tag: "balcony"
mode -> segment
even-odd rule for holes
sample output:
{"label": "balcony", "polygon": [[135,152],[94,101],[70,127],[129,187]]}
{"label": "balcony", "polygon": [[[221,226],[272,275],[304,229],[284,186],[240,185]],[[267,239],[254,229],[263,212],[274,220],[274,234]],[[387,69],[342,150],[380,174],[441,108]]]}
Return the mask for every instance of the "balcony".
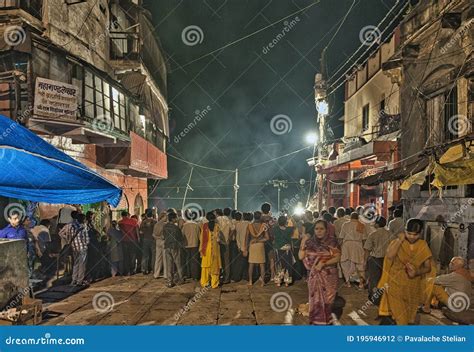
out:
{"label": "balcony", "polygon": [[99,161],[103,164],[106,169],[121,169],[125,174],[136,177],[143,177],[155,179],[167,179],[167,155],[145,139],[133,132],[130,132],[130,145],[126,147],[119,147],[103,148],[101,154],[99,154]]}
{"label": "balcony", "polygon": [[110,56],[111,60],[124,60],[122,61],[130,60],[135,61],[139,60],[140,56],[139,47],[139,37],[138,33],[128,32],[110,31]]}
{"label": "balcony", "polygon": [[43,0],[0,0],[0,10],[10,10],[19,9],[23,10],[27,12],[33,16],[38,19],[42,19],[42,12]]}

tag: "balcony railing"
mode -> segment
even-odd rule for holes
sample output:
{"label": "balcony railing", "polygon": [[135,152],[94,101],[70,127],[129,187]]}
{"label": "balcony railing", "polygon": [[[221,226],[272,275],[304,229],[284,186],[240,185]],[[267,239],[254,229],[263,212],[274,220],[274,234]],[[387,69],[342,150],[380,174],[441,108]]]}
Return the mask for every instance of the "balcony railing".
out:
{"label": "balcony railing", "polygon": [[114,32],[110,32],[110,56],[112,60],[138,60],[140,52],[139,45],[139,37],[138,33],[124,32],[112,31]]}
{"label": "balcony railing", "polygon": [[43,0],[0,0],[0,9],[20,9],[24,10],[32,15],[40,20],[42,17],[42,12]]}

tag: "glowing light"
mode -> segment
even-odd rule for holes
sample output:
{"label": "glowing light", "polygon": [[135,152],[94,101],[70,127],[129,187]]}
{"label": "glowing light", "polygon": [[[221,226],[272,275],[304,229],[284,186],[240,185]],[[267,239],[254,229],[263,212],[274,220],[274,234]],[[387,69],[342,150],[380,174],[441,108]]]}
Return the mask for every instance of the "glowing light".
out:
{"label": "glowing light", "polygon": [[293,211],[294,215],[303,215],[305,213],[305,209],[301,206],[296,206]]}
{"label": "glowing light", "polygon": [[328,104],[325,100],[321,100],[316,102],[316,108],[319,114],[322,115],[327,115],[329,110]]}
{"label": "glowing light", "polygon": [[314,133],[310,133],[308,134],[307,134],[305,138],[307,143],[310,144],[315,144],[317,140],[317,135]]}

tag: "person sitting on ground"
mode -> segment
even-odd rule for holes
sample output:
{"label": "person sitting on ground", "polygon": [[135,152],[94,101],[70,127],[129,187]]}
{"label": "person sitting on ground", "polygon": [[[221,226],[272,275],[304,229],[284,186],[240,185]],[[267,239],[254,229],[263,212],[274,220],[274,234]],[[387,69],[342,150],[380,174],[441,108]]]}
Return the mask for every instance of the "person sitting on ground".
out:
{"label": "person sitting on ground", "polygon": [[[452,258],[449,264],[450,273],[437,276],[434,280],[433,284],[428,286],[428,292],[426,301],[423,308],[423,312],[430,313],[431,305],[436,306],[438,301],[442,303],[442,304],[451,308],[449,304],[448,304],[450,296],[461,293],[470,299],[472,287],[471,286],[471,278],[469,270],[465,269],[466,263],[462,257],[457,257]],[[469,305],[466,305],[466,310],[469,309]]]}

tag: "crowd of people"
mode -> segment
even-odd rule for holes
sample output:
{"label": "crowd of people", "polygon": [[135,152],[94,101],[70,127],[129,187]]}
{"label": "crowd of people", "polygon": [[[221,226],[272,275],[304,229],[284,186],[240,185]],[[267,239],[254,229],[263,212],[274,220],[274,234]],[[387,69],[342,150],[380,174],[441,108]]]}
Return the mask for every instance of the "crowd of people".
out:
{"label": "crowd of people", "polygon": [[369,218],[364,208],[335,208],[289,216],[283,213],[277,217],[272,215],[270,204],[264,203],[258,212],[243,212],[229,208],[197,211],[169,209],[158,213],[149,208],[139,217],[123,210],[120,221],[113,221],[103,230],[97,229],[94,211],[83,214],[78,208],[59,215],[57,231],[61,250],[53,250],[53,237],[50,232],[51,222],[44,219],[32,227],[31,220],[14,211],[9,216],[9,225],[0,231],[0,238],[25,239],[30,271],[34,270],[37,261],[42,272],[54,271],[70,259],[72,265],[71,286],[84,286],[95,280],[108,276],[143,274],[165,279],[168,287],[182,284],[187,280],[197,281],[203,287],[216,288],[224,284],[245,280],[249,286],[257,284],[262,286],[271,283],[279,287],[291,285],[295,280],[306,279],[308,289],[308,305],[310,324],[327,325],[334,322],[333,306],[340,282],[348,288],[368,291],[368,299],[378,306],[382,323],[413,324],[418,311],[429,312],[433,305],[441,304],[448,305],[449,296],[456,292],[462,292],[471,297],[471,277],[464,260],[459,257],[452,258],[448,273],[436,277],[436,266],[428,243],[421,238],[424,224],[420,219],[410,219],[404,224],[402,208],[391,209],[389,219],[373,214]]}

